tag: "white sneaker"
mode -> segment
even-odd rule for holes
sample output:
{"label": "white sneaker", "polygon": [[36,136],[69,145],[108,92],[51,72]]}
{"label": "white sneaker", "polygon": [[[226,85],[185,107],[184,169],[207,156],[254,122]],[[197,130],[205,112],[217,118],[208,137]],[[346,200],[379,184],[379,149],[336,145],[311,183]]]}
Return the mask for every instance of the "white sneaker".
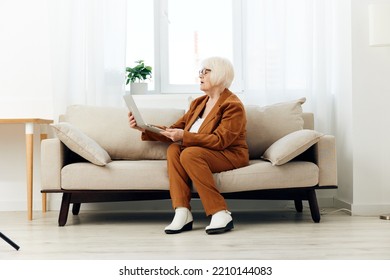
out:
{"label": "white sneaker", "polygon": [[230,212],[226,210],[222,210],[212,215],[211,221],[209,226],[207,226],[205,230],[207,234],[217,234],[226,232],[234,228],[233,221],[232,217]]}
{"label": "white sneaker", "polygon": [[175,209],[175,215],[171,224],[166,227],[165,228],[165,233],[170,234],[174,234],[179,233],[183,231],[187,231],[192,230],[193,222],[193,218],[192,214],[189,209],[188,209],[184,207],[179,207]]}

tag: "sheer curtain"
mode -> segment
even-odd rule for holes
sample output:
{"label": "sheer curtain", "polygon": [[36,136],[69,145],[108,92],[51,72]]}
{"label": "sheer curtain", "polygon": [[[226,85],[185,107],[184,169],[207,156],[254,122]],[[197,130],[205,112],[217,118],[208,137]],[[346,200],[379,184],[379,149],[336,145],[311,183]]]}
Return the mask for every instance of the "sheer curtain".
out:
{"label": "sheer curtain", "polygon": [[247,103],[251,103],[263,105],[306,97],[307,101],[304,105],[304,110],[315,112],[316,121],[316,128],[321,131],[333,134],[335,129],[334,120],[335,101],[344,90],[350,88],[351,78],[350,59],[350,0],[245,0],[243,9],[245,18],[243,36],[245,41],[244,56],[245,93],[244,97]]}
{"label": "sheer curtain", "polygon": [[[334,133],[335,127],[334,122],[336,105],[340,94],[350,89],[351,78],[350,37],[350,0],[243,0],[243,16],[244,20],[242,24],[244,90],[242,97],[247,104],[256,104],[265,105],[303,97],[308,98],[303,110],[315,112],[317,130],[327,133]],[[124,87],[126,46],[126,0],[55,0],[48,1],[51,42],[51,50],[54,114],[63,113],[68,105],[77,103],[81,104],[119,106],[123,104],[121,96],[125,91]]]}
{"label": "sheer curtain", "polygon": [[79,104],[105,106],[121,106],[124,92],[126,33],[126,0],[111,1],[107,0],[55,0],[48,1],[50,26],[52,73],[54,112],[55,117],[65,112],[67,106],[73,104]]}

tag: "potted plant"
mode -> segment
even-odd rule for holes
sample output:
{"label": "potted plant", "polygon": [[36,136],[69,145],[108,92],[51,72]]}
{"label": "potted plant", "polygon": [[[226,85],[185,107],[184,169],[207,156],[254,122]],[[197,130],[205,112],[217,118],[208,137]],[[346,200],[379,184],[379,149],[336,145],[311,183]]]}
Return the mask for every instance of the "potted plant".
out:
{"label": "potted plant", "polygon": [[131,94],[142,94],[147,92],[147,84],[148,83],[144,82],[152,77],[152,67],[150,66],[145,66],[144,62],[143,60],[139,60],[134,62],[137,64],[133,67],[126,67],[126,73],[127,77],[126,81],[126,85],[130,83],[130,90]]}

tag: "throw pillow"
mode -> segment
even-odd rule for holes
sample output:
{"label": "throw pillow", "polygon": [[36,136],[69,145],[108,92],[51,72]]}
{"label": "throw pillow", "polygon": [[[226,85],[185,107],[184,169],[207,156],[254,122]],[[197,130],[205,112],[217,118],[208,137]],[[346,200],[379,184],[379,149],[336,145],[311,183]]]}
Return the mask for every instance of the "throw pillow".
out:
{"label": "throw pillow", "polygon": [[64,122],[59,123],[50,125],[53,127],[56,134],[59,139],[71,150],[95,165],[103,166],[112,161],[108,153],[95,141],[80,130],[68,123]]}
{"label": "throw pillow", "polygon": [[258,106],[246,106],[247,122],[247,141],[249,149],[250,159],[258,159],[262,156],[266,149],[279,139],[292,132],[303,129],[304,122],[302,116],[302,105],[306,100],[306,98],[302,98],[297,100],[280,103],[262,107]]}
{"label": "throw pillow", "polygon": [[[134,129],[130,129],[128,121],[128,108],[124,107],[107,107],[83,105],[72,105],[67,108],[66,113],[61,121],[67,122],[71,124],[93,139],[97,139],[99,144],[110,156],[112,160],[155,160],[166,159],[166,152],[169,144],[157,141],[142,141],[140,132]],[[183,109],[163,108],[139,108],[145,122],[153,124],[169,126],[180,118],[185,113]]]}
{"label": "throw pillow", "polygon": [[284,164],[288,162],[305,151],[313,145],[318,142],[320,138],[324,135],[316,131],[307,129],[296,131],[289,134],[278,140],[267,149],[262,157],[262,158],[270,161],[274,165],[280,165]]}

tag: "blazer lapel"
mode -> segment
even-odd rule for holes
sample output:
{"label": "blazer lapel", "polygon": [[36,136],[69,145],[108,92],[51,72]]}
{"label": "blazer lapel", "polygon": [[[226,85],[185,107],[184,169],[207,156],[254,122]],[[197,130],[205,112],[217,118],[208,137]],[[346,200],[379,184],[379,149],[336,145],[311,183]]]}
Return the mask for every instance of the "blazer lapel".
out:
{"label": "blazer lapel", "polygon": [[191,127],[196,120],[204,109],[206,105],[208,98],[209,97],[205,98],[204,99],[197,107],[196,107],[192,116],[185,126],[184,130],[189,131]]}
{"label": "blazer lapel", "polygon": [[[199,133],[203,128],[215,118],[219,110],[219,108],[225,101],[230,95],[229,91],[228,91],[225,89],[221,94],[221,95],[216,103],[206,118],[203,122],[199,129]],[[205,107],[205,104],[204,105]]]}

